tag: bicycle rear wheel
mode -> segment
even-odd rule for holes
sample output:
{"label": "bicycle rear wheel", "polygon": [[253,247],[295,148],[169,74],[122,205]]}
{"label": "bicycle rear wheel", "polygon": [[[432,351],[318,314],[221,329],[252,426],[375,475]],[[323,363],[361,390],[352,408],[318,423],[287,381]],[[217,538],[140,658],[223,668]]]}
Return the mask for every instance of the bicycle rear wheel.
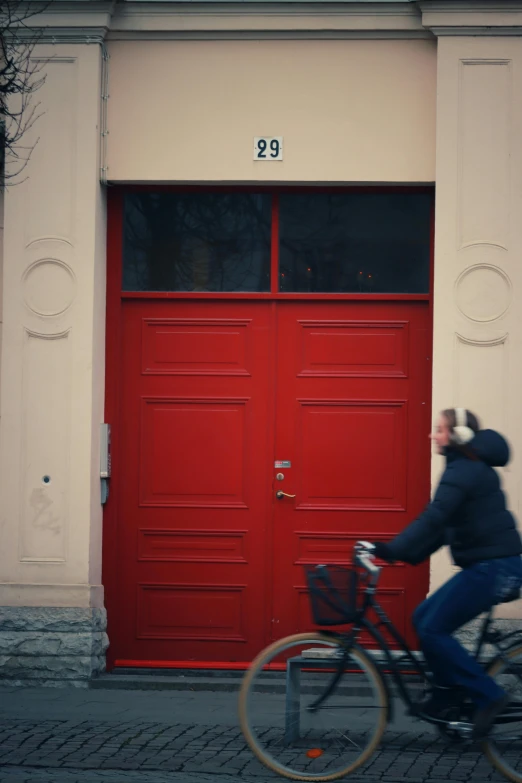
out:
{"label": "bicycle rear wheel", "polygon": [[512,699],[506,710],[497,720],[488,738],[483,744],[484,752],[495,768],[507,778],[515,783],[522,783],[522,643],[503,654],[505,659],[497,658],[489,666],[487,671]]}
{"label": "bicycle rear wheel", "polygon": [[[389,709],[387,693],[381,676],[372,659],[356,645],[350,648],[345,664],[340,666],[345,650],[337,639],[315,632],[283,638],[263,650],[253,662],[242,683],[239,700],[240,725],[248,745],[263,764],[278,774],[294,780],[317,781],[332,781],[352,773],[370,757],[378,745],[387,724]],[[329,696],[319,705],[319,700],[333,683],[341,668],[342,676]]]}

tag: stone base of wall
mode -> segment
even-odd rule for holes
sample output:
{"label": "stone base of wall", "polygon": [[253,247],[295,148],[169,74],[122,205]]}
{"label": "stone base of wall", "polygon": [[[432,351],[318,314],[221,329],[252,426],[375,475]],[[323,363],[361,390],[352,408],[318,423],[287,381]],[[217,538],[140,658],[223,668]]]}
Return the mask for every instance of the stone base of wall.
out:
{"label": "stone base of wall", "polygon": [[105,653],[109,645],[106,629],[106,610],[97,608],[0,607],[0,686],[36,686],[59,687],[67,686],[88,687],[89,681],[105,671]]}
{"label": "stone base of wall", "polygon": [[[88,687],[90,681],[105,671],[105,655],[109,642],[106,632],[106,609],[64,608],[0,607],[0,686]],[[472,621],[457,632],[456,636],[467,649],[473,650],[476,645],[482,618]],[[503,633],[520,632],[522,641],[522,620],[497,619],[493,625]],[[490,658],[495,652],[493,647],[485,645],[481,657]]]}
{"label": "stone base of wall", "polygon": [[[458,631],[455,635],[463,646],[470,651],[474,651],[478,642],[478,638],[484,618],[480,617],[473,620]],[[521,633],[519,637],[513,637],[513,644],[516,642],[522,643],[522,620],[514,619],[496,619],[493,623],[493,628],[503,634],[507,634],[516,632]],[[481,660],[486,659],[490,659],[498,652],[493,645],[484,645],[480,656]]]}

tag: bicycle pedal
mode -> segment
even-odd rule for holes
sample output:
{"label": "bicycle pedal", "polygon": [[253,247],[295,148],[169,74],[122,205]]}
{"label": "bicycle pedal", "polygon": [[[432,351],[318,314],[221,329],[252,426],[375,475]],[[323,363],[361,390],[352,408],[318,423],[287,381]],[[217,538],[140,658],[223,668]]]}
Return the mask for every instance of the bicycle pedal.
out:
{"label": "bicycle pedal", "polygon": [[[460,724],[464,722],[455,720],[456,709],[448,709],[446,713],[442,713],[440,716],[433,715],[423,712],[422,705],[418,705],[417,707],[413,706],[408,714],[414,717],[416,717],[428,723],[436,725],[448,726],[451,723]],[[453,713],[453,718],[451,717],[451,713]]]}
{"label": "bicycle pedal", "polygon": [[461,721],[451,721],[446,723],[448,729],[455,732],[463,739],[471,741],[473,733],[473,724]]}

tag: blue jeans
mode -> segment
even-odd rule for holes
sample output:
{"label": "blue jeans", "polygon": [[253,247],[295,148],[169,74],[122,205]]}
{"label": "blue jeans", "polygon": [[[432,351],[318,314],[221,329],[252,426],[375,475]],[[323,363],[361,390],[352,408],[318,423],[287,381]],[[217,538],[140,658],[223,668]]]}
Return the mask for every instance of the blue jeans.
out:
{"label": "blue jeans", "polygon": [[426,661],[432,672],[437,685],[449,687],[459,686],[467,692],[478,708],[484,708],[502,696],[503,692],[477,661],[466,651],[451,634],[474,618],[488,610],[516,589],[522,587],[522,560],[520,556],[481,561],[463,569],[420,605],[413,614],[413,621]]}

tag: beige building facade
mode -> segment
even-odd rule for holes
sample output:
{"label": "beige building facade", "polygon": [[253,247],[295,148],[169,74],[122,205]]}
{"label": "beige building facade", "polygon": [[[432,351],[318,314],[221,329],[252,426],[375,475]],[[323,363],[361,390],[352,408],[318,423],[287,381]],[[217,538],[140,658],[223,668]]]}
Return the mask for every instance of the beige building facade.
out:
{"label": "beige building facade", "polygon": [[[0,674],[6,683],[84,683],[104,669],[108,640],[105,591],[119,586],[102,562],[105,547],[119,548],[108,510],[120,490],[109,483],[109,502],[103,505],[100,472],[100,425],[106,420],[107,399],[114,395],[106,335],[114,326],[107,295],[111,261],[110,191],[135,186],[357,188],[434,188],[435,204],[432,304],[433,332],[431,411],[461,405],[477,412],[484,423],[509,435],[514,459],[501,475],[514,512],[520,514],[522,427],[520,404],[522,333],[522,222],[519,218],[522,184],[522,2],[471,0],[408,2],[147,2],[77,2],[56,2],[36,21],[43,35],[34,54],[47,76],[38,96],[44,111],[26,142],[36,144],[23,181],[4,192],[1,256],[0,487]],[[260,136],[284,138],[284,160],[265,164],[253,159],[253,139]],[[453,572],[446,552],[432,557],[429,589],[434,589]],[[506,621],[521,617],[518,603],[501,608]],[[432,458],[432,482],[436,482],[442,464]]]}

